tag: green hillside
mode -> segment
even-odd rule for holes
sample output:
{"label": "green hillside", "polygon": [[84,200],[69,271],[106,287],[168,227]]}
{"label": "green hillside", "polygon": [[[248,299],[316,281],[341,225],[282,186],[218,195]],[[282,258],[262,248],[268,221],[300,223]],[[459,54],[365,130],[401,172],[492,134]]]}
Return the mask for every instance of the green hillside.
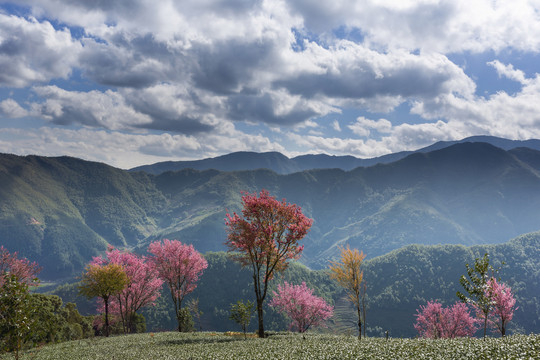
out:
{"label": "green hillside", "polygon": [[43,268],[42,277],[47,278],[68,278],[79,272],[91,258],[103,252],[109,244],[122,247],[132,245],[145,238],[157,229],[156,219],[164,207],[165,199],[145,174],[132,174],[103,164],[84,161],[69,157],[51,158],[33,156],[21,157],[10,155],[0,155],[0,243],[12,251],[18,251],[24,256],[39,263]]}
{"label": "green hillside", "polygon": [[167,237],[193,244],[201,252],[224,250],[225,230],[223,221],[227,211],[240,211],[241,191],[257,192],[265,188],[273,195],[301,206],[306,215],[314,219],[314,225],[304,241],[305,251],[301,261],[312,269],[325,268],[328,260],[337,255],[337,245],[349,245],[363,250],[370,259],[410,244],[497,244],[519,235],[540,230],[540,152],[530,149],[515,149],[506,151],[484,143],[463,143],[426,153],[416,153],[396,162],[351,170],[323,169],[281,175],[269,170],[223,172],[215,170],[196,171],[188,169],[156,175],[121,170],[102,164],[66,157],[54,158],[27,156],[0,155],[0,244],[43,265],[42,279],[56,280],[77,275],[92,257],[104,251],[108,244],[135,249],[143,254],[151,241]]}

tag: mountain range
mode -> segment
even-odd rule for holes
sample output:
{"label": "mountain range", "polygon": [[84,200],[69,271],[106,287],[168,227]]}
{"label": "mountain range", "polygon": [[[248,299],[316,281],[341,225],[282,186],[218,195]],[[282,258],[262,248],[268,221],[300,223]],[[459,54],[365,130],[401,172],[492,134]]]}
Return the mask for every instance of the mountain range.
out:
{"label": "mountain range", "polygon": [[313,269],[325,268],[338,251],[337,245],[346,245],[363,250],[370,259],[410,244],[497,244],[519,235],[538,230],[540,225],[540,152],[536,147],[538,140],[520,144],[490,137],[491,142],[502,142],[498,146],[485,142],[436,143],[432,149],[415,152],[392,162],[345,170],[337,168],[315,169],[283,174],[267,169],[229,171],[186,169],[153,173],[122,170],[103,164],[67,157],[54,157],[0,155],[0,244],[40,264],[43,268],[40,278],[57,280],[70,278],[79,274],[91,257],[102,253],[109,244],[144,252],[151,241],[164,238],[177,239],[192,244],[201,252],[224,250],[225,231],[224,218],[227,211],[240,211],[241,191],[256,192],[266,188],[272,195],[300,205],[306,215],[314,219],[311,231],[303,241],[305,248],[301,261]]}
{"label": "mountain range", "polygon": [[334,156],[323,154],[310,154],[289,158],[278,152],[259,153],[255,152],[235,152],[217,157],[191,161],[173,161],[159,162],[154,164],[141,166],[130,169],[130,171],[142,171],[157,175],[167,171],[176,171],[189,168],[199,170],[207,170],[212,169],[224,171],[254,170],[264,168],[269,169],[279,174],[288,174],[305,170],[338,168],[347,171],[360,167],[365,167],[394,162],[414,153],[425,153],[444,148],[458,143],[471,142],[485,142],[505,150],[509,150],[520,147],[525,147],[540,151],[540,140],[533,139],[524,141],[507,139],[488,136],[474,136],[457,141],[441,141],[415,151],[404,151],[367,159],[350,156]]}

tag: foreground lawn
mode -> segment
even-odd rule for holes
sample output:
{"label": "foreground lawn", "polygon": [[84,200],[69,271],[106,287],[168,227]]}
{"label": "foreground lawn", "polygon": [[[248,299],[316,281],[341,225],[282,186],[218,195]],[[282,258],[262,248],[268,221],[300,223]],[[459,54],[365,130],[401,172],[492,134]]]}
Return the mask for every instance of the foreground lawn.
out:
{"label": "foreground lawn", "polygon": [[[303,336],[298,334],[274,335],[266,339],[248,338],[211,333],[192,333],[184,334],[169,332],[170,333],[141,334],[74,341],[48,346],[23,352],[20,359],[45,359],[80,360],[163,359],[332,359],[515,359],[540,359],[540,335],[520,336],[511,336],[504,339],[497,338],[477,339],[437,340],[415,339],[391,339],[373,338],[363,339],[360,343],[355,337],[327,335],[309,335]],[[1,359],[13,358],[12,354],[4,354]]]}

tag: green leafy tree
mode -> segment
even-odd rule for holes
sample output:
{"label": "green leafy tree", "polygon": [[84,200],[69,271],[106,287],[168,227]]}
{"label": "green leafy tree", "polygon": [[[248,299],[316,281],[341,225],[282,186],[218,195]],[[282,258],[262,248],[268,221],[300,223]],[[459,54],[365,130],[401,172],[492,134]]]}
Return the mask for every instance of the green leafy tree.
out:
{"label": "green leafy tree", "polygon": [[[85,316],[81,315],[78,309],[76,304],[69,302],[65,304],[64,309],[63,315],[67,322],[70,336],[65,337],[66,340],[71,340],[75,339],[86,338],[94,336],[93,321],[94,316]],[[81,337],[75,337],[70,335],[79,334],[79,328],[81,332]]]}
{"label": "green leafy tree", "polygon": [[32,305],[35,310],[33,315],[35,322],[30,340],[35,344],[53,343],[71,340],[81,339],[85,337],[89,337],[93,335],[92,322],[93,317],[90,316],[86,317],[81,316],[74,303],[68,303],[64,305],[61,298],[55,295],[39,294],[31,294],[30,299]]}
{"label": "green leafy tree", "polygon": [[244,334],[244,338],[247,339],[246,332],[247,328],[250,322],[253,315],[254,307],[254,303],[248,300],[247,302],[239,301],[235,304],[231,304],[230,312],[230,316],[229,318],[239,324],[242,328]]}
{"label": "green leafy tree", "polygon": [[79,290],[81,294],[89,298],[100,297],[104,300],[105,314],[105,335],[109,337],[109,299],[114,296],[122,292],[125,287],[128,283],[128,278],[124,270],[120,264],[110,263],[105,265],[91,265],[87,266],[86,271],[83,275]]}
{"label": "green leafy tree", "polygon": [[189,310],[193,313],[194,320],[196,319],[199,326],[199,331],[202,331],[202,326],[201,317],[203,314],[199,307],[199,297],[192,299],[188,302],[187,306]]}
{"label": "green leafy tree", "polygon": [[181,327],[181,332],[191,332],[195,330],[195,325],[190,310],[186,307],[184,307],[179,310],[178,314],[178,318],[179,324]]}
{"label": "green leafy tree", "polygon": [[19,359],[19,352],[31,334],[34,321],[32,314],[34,310],[30,301],[30,295],[27,283],[19,281],[19,279],[15,274],[10,276],[4,276],[2,285],[0,291],[0,336],[2,340],[2,348],[7,351],[14,352],[15,358]]}
{"label": "green leafy tree", "polygon": [[493,308],[492,293],[491,287],[489,285],[490,279],[499,271],[489,264],[489,256],[486,252],[482,258],[475,258],[474,268],[467,264],[466,263],[467,276],[461,275],[460,282],[467,294],[458,291],[457,295],[460,300],[465,303],[470,304],[476,308],[480,312],[482,320],[484,324],[484,340],[486,335],[489,314]]}
{"label": "green leafy tree", "polygon": [[39,294],[32,294],[30,300],[33,304],[35,308],[34,318],[36,319],[36,323],[32,332],[32,341],[35,343],[51,343],[63,341],[62,331],[66,321],[62,314],[62,301],[58,296]]}

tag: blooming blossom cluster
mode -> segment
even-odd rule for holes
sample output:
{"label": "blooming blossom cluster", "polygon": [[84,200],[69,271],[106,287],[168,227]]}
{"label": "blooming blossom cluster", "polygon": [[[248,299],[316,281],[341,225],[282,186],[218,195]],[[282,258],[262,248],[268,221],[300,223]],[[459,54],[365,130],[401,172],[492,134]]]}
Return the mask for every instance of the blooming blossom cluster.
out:
{"label": "blooming blossom cluster", "polygon": [[325,326],[324,321],[333,315],[333,307],[327,304],[324,299],[313,295],[313,290],[307,287],[304,281],[301,285],[294,285],[284,282],[284,285],[278,285],[278,291],[273,293],[273,297],[269,305],[276,308],[292,320],[290,327],[295,329],[299,332],[306,332],[310,327]]}
{"label": "blooming blossom cluster", "polygon": [[[298,258],[303,250],[303,245],[299,245],[298,241],[305,237],[311,226],[313,221],[302,213],[301,208],[294,204],[289,204],[284,200],[280,201],[271,196],[268,191],[262,190],[259,195],[255,194],[244,193],[242,197],[243,206],[242,217],[235,213],[226,215],[226,225],[229,231],[226,244],[231,251],[239,252],[237,259],[244,265],[249,265],[253,262],[258,263],[267,263],[272,265],[276,271],[284,270],[288,264],[285,260]],[[270,273],[266,281],[271,279],[272,275]]]}
{"label": "blooming blossom cluster", "polygon": [[421,337],[430,338],[451,338],[473,336],[478,328],[478,321],[470,315],[469,309],[467,305],[458,301],[452,306],[445,308],[438,301],[430,301],[424,306],[420,306],[420,310],[417,310],[415,328]]}
{"label": "blooming blossom cluster", "polygon": [[486,296],[490,295],[492,307],[492,310],[489,315],[488,321],[492,328],[496,328],[500,331],[502,336],[505,336],[508,322],[512,320],[514,312],[517,308],[516,306],[515,308],[516,300],[513,295],[510,287],[503,283],[499,283],[495,278],[491,278],[488,283],[488,289],[486,289]]}
{"label": "blooming blossom cluster", "polygon": [[164,239],[162,243],[158,241],[151,243],[148,249],[149,253],[153,255],[149,258],[152,266],[157,272],[159,277],[165,281],[170,287],[175,298],[182,299],[196,288],[199,277],[208,266],[207,262],[201,254],[191,245],[184,244],[177,240],[172,240]]}
{"label": "blooming blossom cluster", "polygon": [[150,262],[153,269],[157,272],[159,277],[167,283],[171,292],[172,299],[175,305],[175,310],[178,322],[178,330],[182,332],[181,308],[184,297],[196,288],[196,284],[201,274],[209,266],[205,258],[191,245],[184,244],[177,240],[172,240],[164,239],[163,242],[156,241],[150,244],[148,250],[153,256],[150,257]]}
{"label": "blooming blossom cluster", "polygon": [[36,262],[31,262],[25,258],[18,258],[18,252],[11,253],[4,247],[0,245],[0,287],[4,286],[5,276],[11,275],[16,277],[18,282],[33,286],[38,286],[37,275],[39,273],[40,269]]}

